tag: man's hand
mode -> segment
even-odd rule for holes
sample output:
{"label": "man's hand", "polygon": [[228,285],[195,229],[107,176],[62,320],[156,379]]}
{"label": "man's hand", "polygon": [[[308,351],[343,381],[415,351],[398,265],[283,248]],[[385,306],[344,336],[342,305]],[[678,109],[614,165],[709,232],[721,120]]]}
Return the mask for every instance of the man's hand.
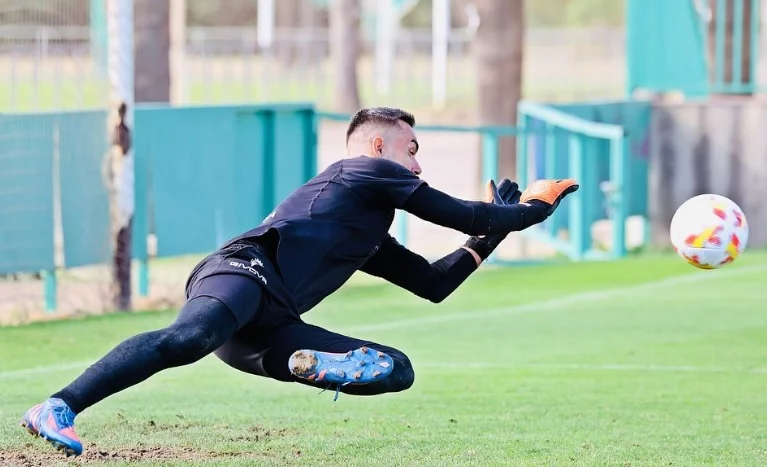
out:
{"label": "man's hand", "polygon": [[562,179],[558,180],[538,180],[527,187],[521,194],[520,203],[532,204],[543,203],[547,208],[546,217],[551,216],[562,200],[569,194],[578,190],[579,186],[576,180],[572,179]]}
{"label": "man's hand", "polygon": [[[485,202],[501,205],[509,205],[519,203],[522,194],[519,190],[518,184],[507,179],[503,179],[497,187],[493,180],[487,181]],[[476,254],[475,259],[479,258],[477,262],[478,264],[487,258],[507,236],[508,233],[497,234],[484,236],[473,236],[468,239],[464,246],[468,250]]]}

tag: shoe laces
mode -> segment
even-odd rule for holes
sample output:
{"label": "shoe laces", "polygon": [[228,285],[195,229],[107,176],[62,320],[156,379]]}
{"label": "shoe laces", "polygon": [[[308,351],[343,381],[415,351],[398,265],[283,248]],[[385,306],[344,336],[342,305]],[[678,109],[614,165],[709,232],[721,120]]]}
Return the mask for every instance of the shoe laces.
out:
{"label": "shoe laces", "polygon": [[75,414],[65,405],[54,405],[51,411],[58,426],[61,429],[73,426],[74,422]]}
{"label": "shoe laces", "polygon": [[333,400],[334,402],[338,399],[340,392],[341,388],[350,383],[342,383],[344,384],[336,383],[331,383],[318,394],[318,395],[323,393],[332,387],[335,386],[335,395]]}

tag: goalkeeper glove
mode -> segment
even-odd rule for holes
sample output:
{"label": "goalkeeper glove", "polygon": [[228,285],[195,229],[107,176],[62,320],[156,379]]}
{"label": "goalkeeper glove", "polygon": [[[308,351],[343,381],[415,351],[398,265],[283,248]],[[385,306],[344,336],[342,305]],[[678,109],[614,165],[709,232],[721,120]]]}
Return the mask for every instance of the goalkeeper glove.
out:
{"label": "goalkeeper glove", "polygon": [[562,199],[569,194],[578,190],[580,185],[573,179],[561,179],[559,180],[539,180],[528,186],[521,194],[520,203],[524,203],[532,205],[542,203],[546,210],[546,217],[550,217],[559,205]]}
{"label": "goalkeeper glove", "polygon": [[[517,204],[520,200],[522,194],[519,190],[518,184],[507,179],[503,179],[497,187],[492,179],[487,183],[487,189],[486,202],[498,205],[508,205]],[[499,233],[485,236],[473,236],[468,239],[464,246],[474,251],[484,262],[502,241],[507,237],[508,233]]]}

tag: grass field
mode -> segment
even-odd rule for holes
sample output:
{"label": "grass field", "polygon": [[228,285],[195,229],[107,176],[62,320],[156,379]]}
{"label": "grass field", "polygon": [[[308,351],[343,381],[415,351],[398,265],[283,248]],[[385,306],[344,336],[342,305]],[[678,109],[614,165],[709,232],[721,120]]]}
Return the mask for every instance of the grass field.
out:
{"label": "grass field", "polygon": [[[262,102],[314,102],[319,108],[335,110],[332,64],[326,61],[315,64],[301,63],[288,67],[272,60],[259,60],[249,56],[189,58],[186,63],[183,85],[184,104],[203,105]],[[60,58],[13,60],[0,56],[0,111],[16,112],[74,110],[85,108],[102,108],[108,105],[108,78],[87,59]],[[580,59],[576,64],[571,57],[576,53],[567,49],[542,46],[527,51],[523,90],[525,98],[547,102],[555,102],[618,98],[624,95],[625,67],[622,57],[609,55],[600,47],[593,49],[578,49]],[[359,92],[363,105],[394,105],[423,110],[432,108],[431,60],[427,56],[400,57],[392,77],[388,95],[382,95],[377,88],[376,70],[372,58],[363,56],[358,67]],[[448,64],[447,108],[454,110],[474,109],[478,104],[476,89],[476,64],[470,56],[451,58]],[[561,67],[571,63],[568,80],[561,80]]]}
{"label": "grass field", "polygon": [[171,466],[336,465],[349,466],[490,466],[513,465],[620,466],[767,465],[767,392],[767,290],[764,286],[767,252],[752,251],[721,271],[698,271],[674,257],[645,257],[610,263],[567,264],[481,271],[441,305],[430,304],[386,284],[347,286],[308,315],[308,321],[395,346],[409,354],[417,371],[415,386],[403,393],[370,398],[344,396],[333,402],[333,394],[238,373],[212,357],[188,367],[167,371],[90,409],[78,417],[78,430],[86,445],[84,457],[70,462],[56,456],[46,443],[31,438],[16,424],[23,411],[66,383],[100,355],[129,335],[163,326],[175,317],[171,312],[117,315],[0,329],[0,466],[110,465]]}

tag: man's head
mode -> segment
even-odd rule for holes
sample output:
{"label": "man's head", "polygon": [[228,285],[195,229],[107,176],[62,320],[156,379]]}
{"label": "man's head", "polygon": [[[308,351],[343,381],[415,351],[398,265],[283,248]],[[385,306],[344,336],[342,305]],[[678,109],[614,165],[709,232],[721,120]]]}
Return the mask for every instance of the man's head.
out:
{"label": "man's head", "polygon": [[346,139],[348,156],[362,156],[379,157],[399,163],[417,175],[421,174],[421,168],[416,159],[419,146],[414,132],[415,120],[413,115],[400,109],[382,107],[362,109],[354,115],[348,127]]}

